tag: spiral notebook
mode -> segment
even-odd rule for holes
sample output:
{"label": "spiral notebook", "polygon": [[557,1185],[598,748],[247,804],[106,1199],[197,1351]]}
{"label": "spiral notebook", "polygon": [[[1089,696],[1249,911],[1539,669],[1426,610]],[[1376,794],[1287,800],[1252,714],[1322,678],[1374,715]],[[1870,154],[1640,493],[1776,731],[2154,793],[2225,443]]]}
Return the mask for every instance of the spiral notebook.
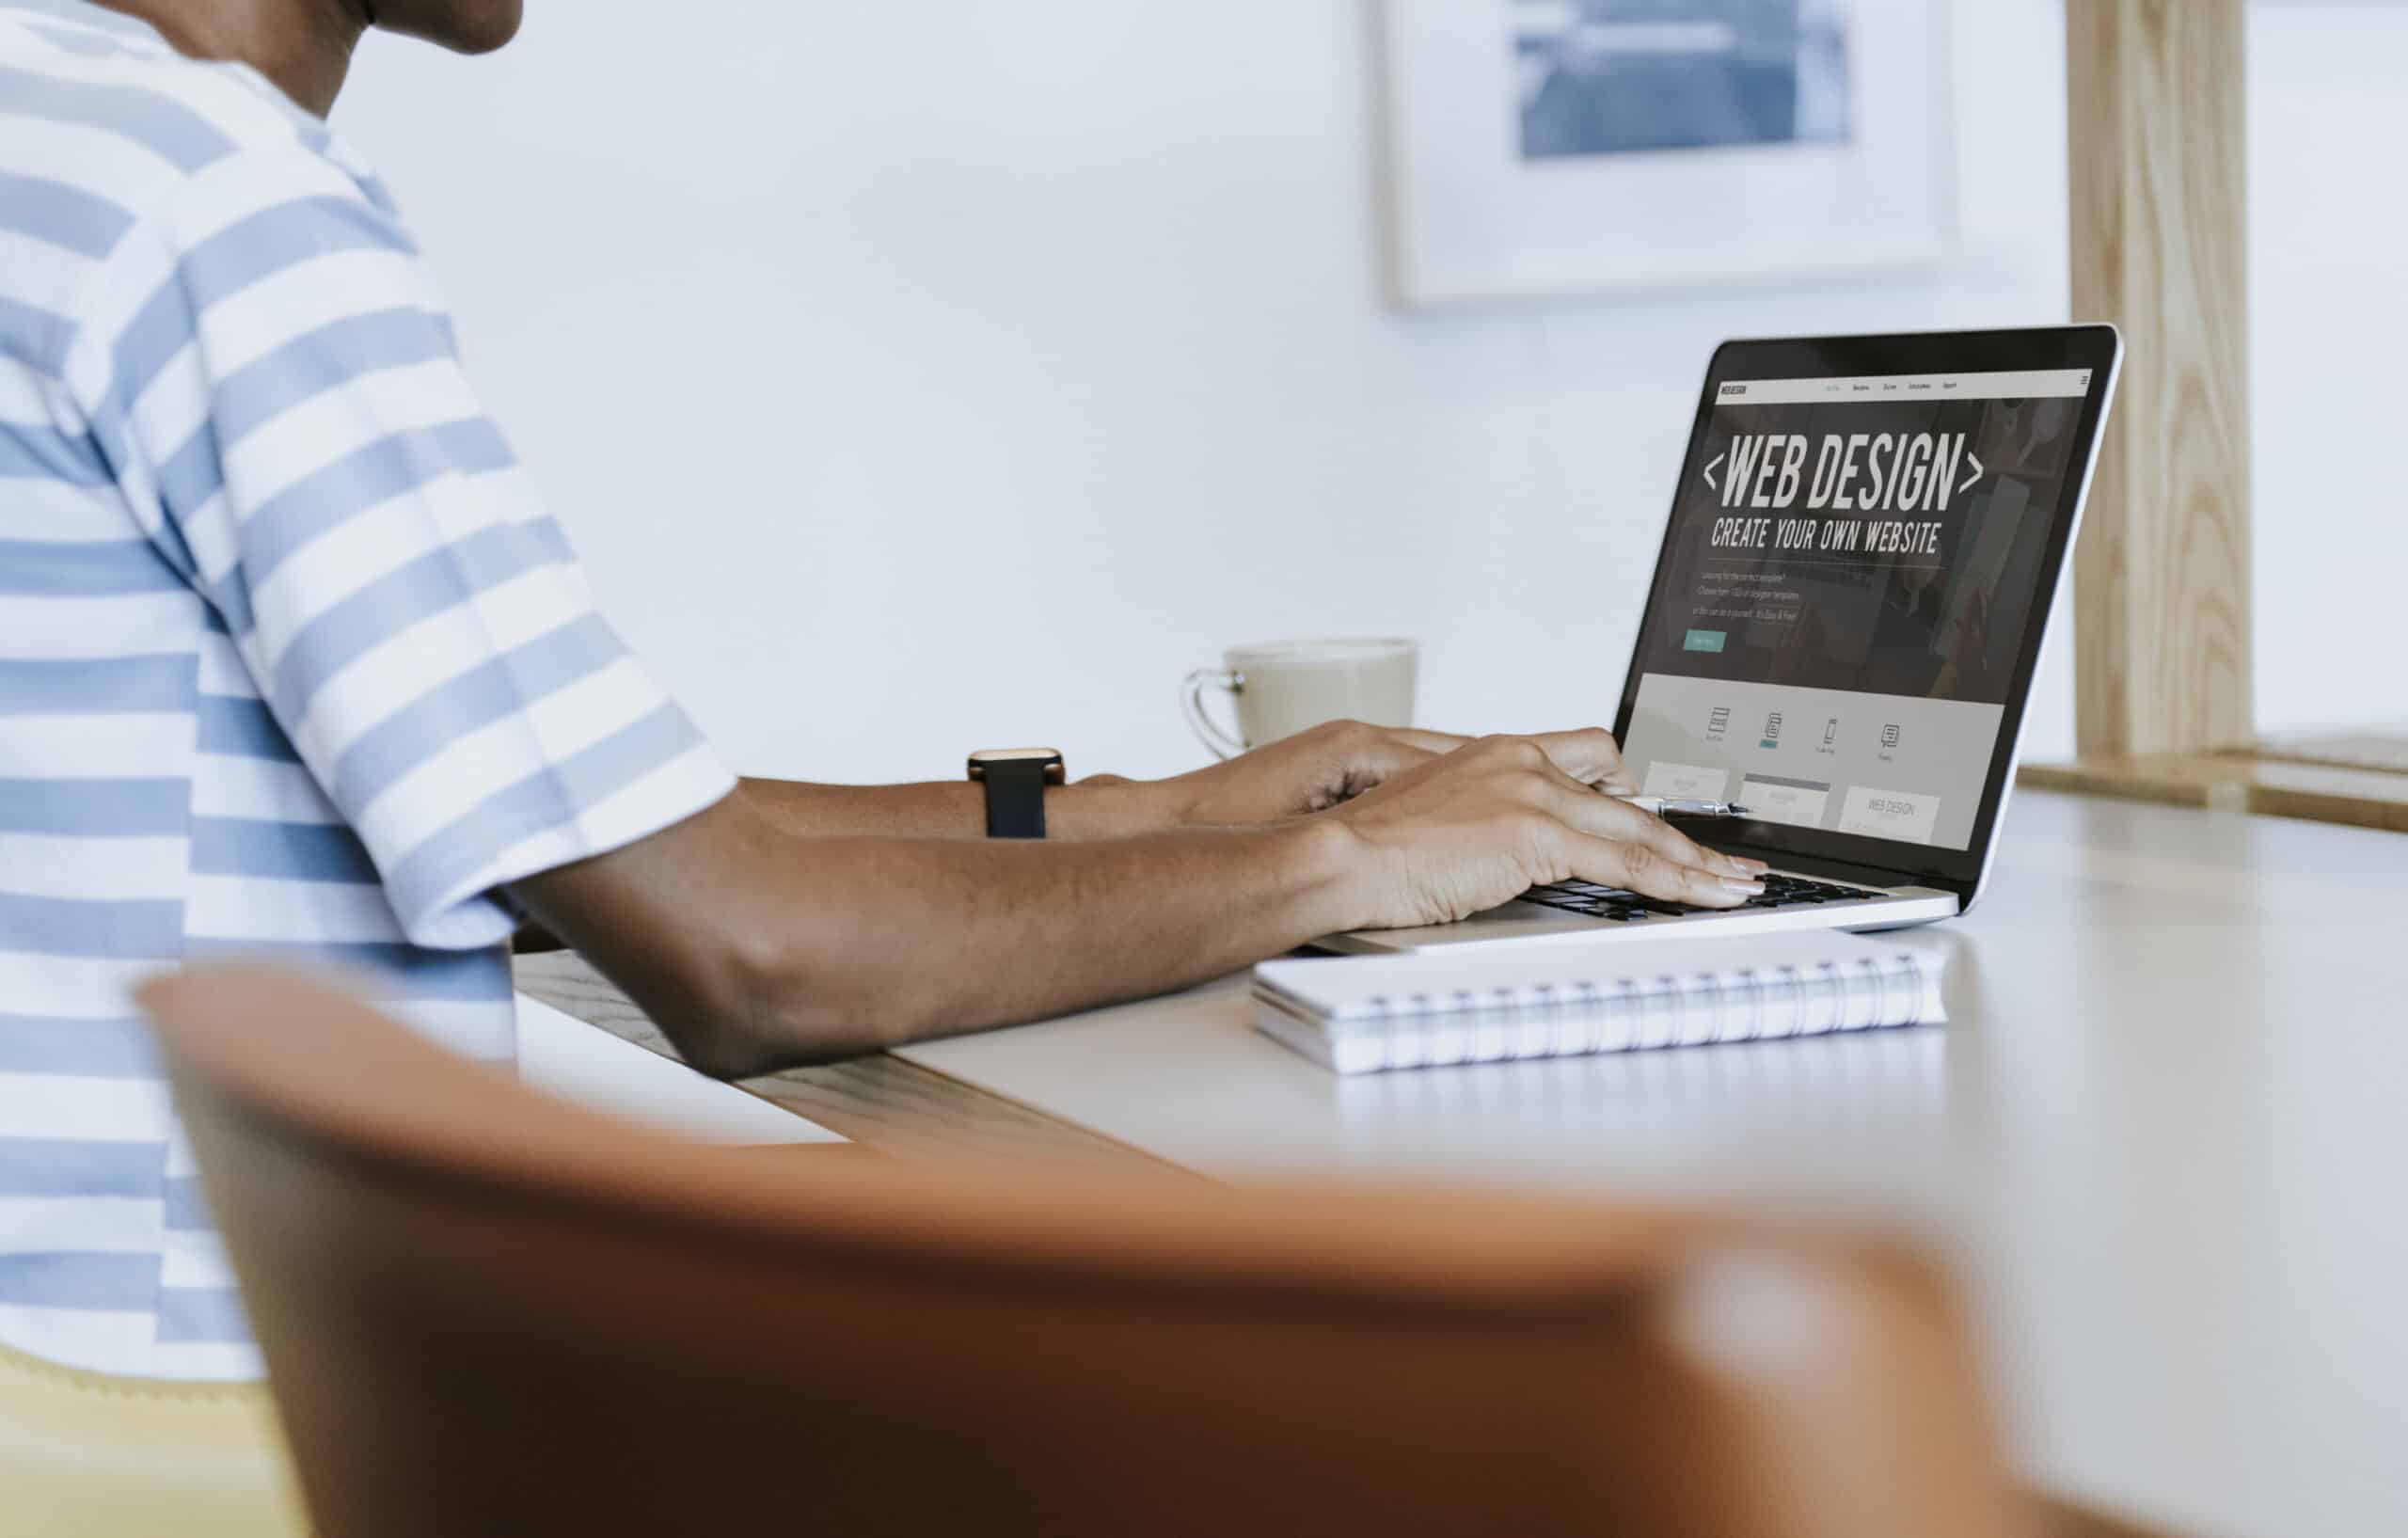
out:
{"label": "spiral notebook", "polygon": [[1459,952],[1263,962],[1253,970],[1256,1022],[1261,1031],[1340,1074],[1793,1037],[1944,1022],[1941,949],[1825,931],[1718,941],[1687,939],[1562,946],[1468,955]]}

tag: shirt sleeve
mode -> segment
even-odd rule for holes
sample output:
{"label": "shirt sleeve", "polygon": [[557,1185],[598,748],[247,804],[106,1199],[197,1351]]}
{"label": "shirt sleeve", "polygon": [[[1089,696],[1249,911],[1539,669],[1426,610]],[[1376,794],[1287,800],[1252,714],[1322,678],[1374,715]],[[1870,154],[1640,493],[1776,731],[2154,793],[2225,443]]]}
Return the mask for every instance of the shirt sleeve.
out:
{"label": "shirt sleeve", "polygon": [[513,927],[497,889],[516,879],[621,846],[687,817],[728,793],[735,779],[596,612],[569,545],[468,387],[425,264],[388,206],[329,160],[297,149],[246,152],[203,170],[125,236],[95,277],[79,310],[66,383],[156,549],[199,592],[277,725],[371,855],[405,935],[419,945],[462,949],[496,943]]}

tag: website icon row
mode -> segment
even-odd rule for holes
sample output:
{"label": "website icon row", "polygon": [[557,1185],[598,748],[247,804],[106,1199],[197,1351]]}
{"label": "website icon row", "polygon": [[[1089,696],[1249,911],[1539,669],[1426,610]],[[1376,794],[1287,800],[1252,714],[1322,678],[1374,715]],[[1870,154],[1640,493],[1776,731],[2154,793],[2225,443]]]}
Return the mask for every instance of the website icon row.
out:
{"label": "website icon row", "polygon": [[[1730,706],[1717,706],[1708,714],[1704,735],[1708,741],[1724,740],[1728,735],[1732,713]],[[1757,745],[1762,749],[1771,750],[1780,747],[1784,717],[1782,712],[1773,711],[1766,715]],[[1877,734],[1882,750],[1894,750],[1901,744],[1903,734],[1901,724],[1893,721],[1882,723]],[[1827,719],[1820,738],[1820,747],[1826,751],[1833,749],[1840,730],[1841,718],[1833,716]]]}

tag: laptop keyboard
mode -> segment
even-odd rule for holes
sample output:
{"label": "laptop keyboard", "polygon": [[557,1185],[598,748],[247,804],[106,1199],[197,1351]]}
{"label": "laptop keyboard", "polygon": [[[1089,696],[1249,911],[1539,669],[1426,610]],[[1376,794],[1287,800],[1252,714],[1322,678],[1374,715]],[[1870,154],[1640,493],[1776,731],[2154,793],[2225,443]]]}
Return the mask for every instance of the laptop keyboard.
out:
{"label": "laptop keyboard", "polygon": [[1833,902],[1871,900],[1887,895],[1879,891],[1770,873],[1763,878],[1766,891],[1735,909],[1708,909],[1661,900],[1584,880],[1571,880],[1535,887],[1522,895],[1522,901],[1567,912],[1622,922],[1643,920],[1652,916],[1812,906]]}

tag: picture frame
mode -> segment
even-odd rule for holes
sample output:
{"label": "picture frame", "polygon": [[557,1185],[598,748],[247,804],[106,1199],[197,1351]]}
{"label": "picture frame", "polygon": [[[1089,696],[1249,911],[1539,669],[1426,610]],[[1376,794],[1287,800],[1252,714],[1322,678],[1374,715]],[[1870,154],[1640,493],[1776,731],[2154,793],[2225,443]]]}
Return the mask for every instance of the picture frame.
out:
{"label": "picture frame", "polygon": [[1638,291],[1741,287],[1875,271],[1931,270],[1952,248],[1956,218],[1949,6],[1942,0],[1375,0],[1386,284],[1391,304],[1409,309]]}

